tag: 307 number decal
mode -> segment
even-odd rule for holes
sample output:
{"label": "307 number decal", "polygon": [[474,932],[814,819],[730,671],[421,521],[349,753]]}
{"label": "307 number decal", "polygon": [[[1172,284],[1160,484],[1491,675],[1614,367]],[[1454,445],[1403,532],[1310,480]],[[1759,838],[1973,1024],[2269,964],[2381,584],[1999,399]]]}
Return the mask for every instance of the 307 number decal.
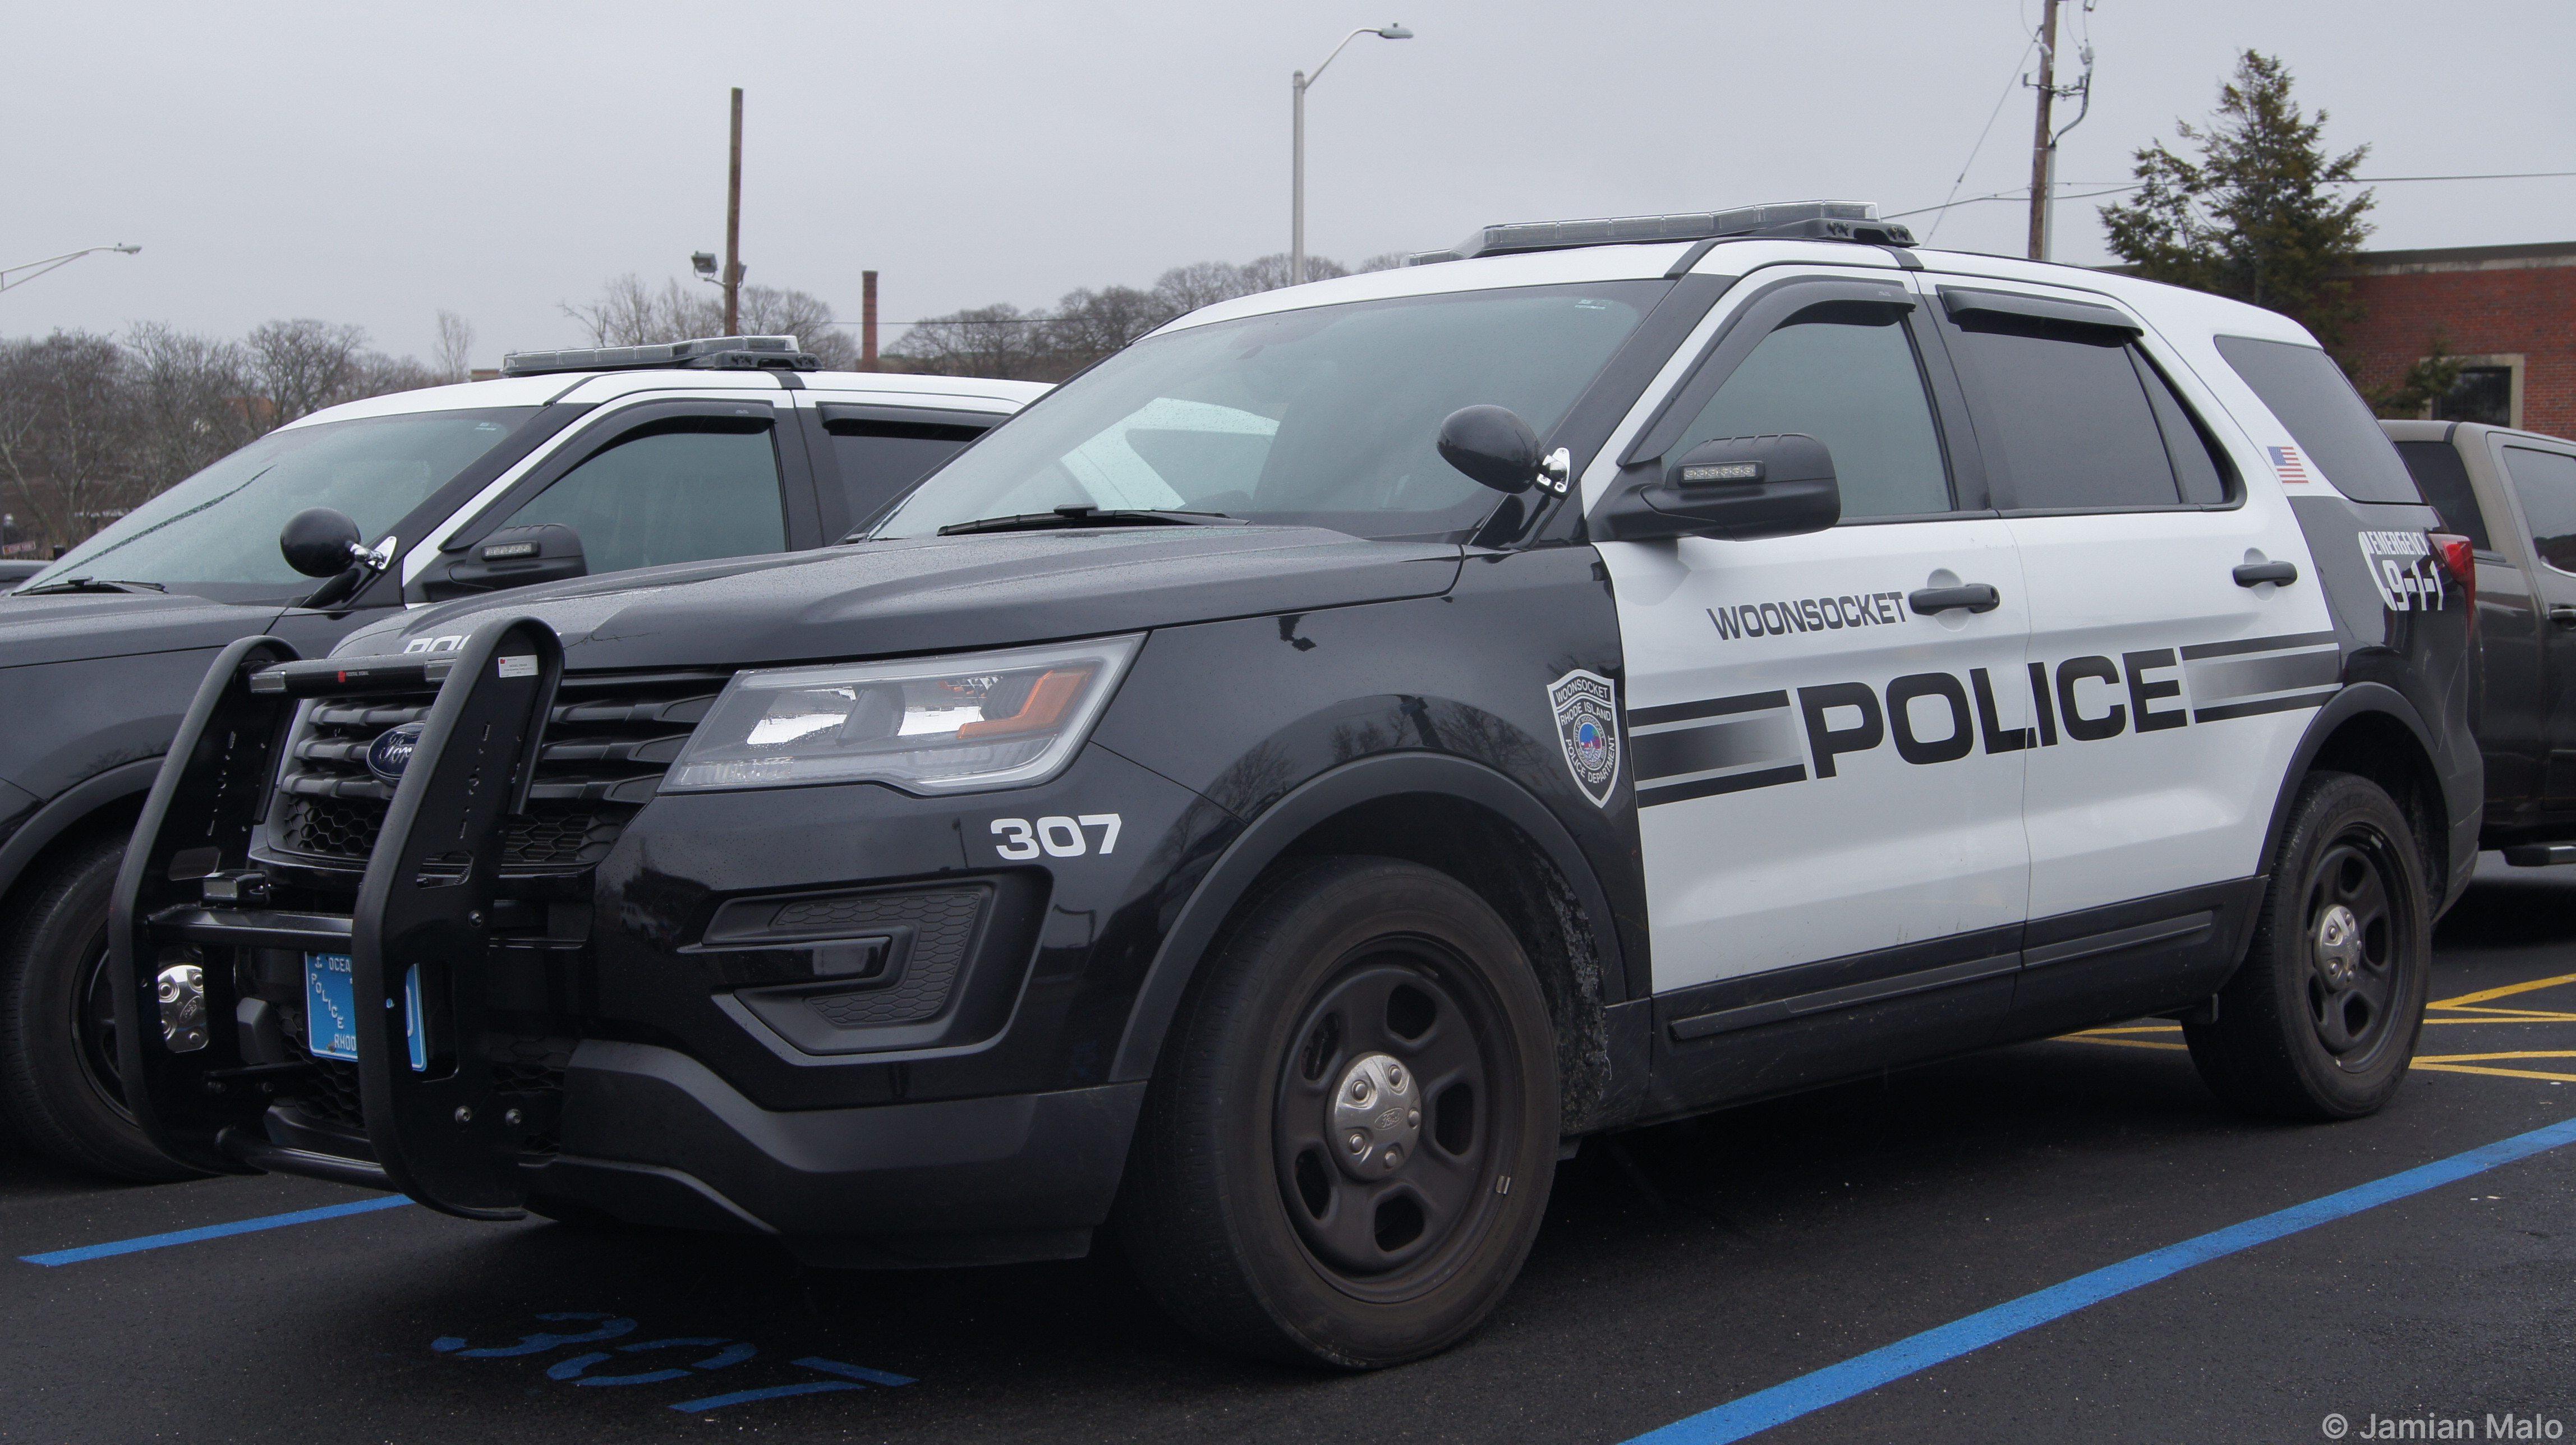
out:
{"label": "307 number decal", "polygon": [[1104,856],[1113,853],[1122,827],[1121,815],[1112,813],[1071,816],[1048,816],[1032,820],[1017,818],[999,818],[991,821],[990,832],[1003,841],[995,843],[997,853],[1004,859],[1025,860],[1045,856],[1063,858],[1080,857],[1092,851],[1085,829],[1102,830],[1096,851]]}

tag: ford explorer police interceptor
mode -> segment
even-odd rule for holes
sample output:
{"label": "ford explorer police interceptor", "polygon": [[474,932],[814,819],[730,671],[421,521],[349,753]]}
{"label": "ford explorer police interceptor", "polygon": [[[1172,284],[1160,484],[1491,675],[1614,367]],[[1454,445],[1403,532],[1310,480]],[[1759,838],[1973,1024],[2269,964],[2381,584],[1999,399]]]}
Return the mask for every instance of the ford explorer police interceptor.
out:
{"label": "ford explorer police interceptor", "polygon": [[[1233,300],[1178,320],[1037,402],[938,470],[858,543],[416,610],[305,661],[275,639],[236,644],[209,673],[129,851],[114,928],[126,1063],[154,1138],[194,1164],[385,1183],[453,1215],[616,1220],[771,1236],[809,1262],[895,1267],[1077,1256],[1111,1227],[1156,1297],[1193,1330],[1233,1349],[1354,1368],[1397,1363],[1455,1342],[1493,1308],[1531,1246],[1560,1154],[1577,1137],[2123,1017],[2175,1016],[2211,1086],[2248,1110],[2313,1119],[2368,1114],[2400,1083],[2426,998],[2429,927],[2473,868],[2480,764],[2464,720],[2466,592],[2398,458],[2315,341],[2277,314],[2112,275],[1916,248],[1863,205],[1810,203],[1735,212],[1489,228],[1412,266]],[[319,800],[364,813],[370,848],[321,850],[297,822]],[[579,836],[578,854],[536,864],[511,851],[530,834]]]}

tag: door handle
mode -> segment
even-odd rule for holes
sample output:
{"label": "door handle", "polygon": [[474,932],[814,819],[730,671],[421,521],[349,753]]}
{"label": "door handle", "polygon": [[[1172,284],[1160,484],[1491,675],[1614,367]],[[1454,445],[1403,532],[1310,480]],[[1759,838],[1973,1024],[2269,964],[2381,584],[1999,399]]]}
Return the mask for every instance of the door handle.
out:
{"label": "door handle", "polygon": [[1952,587],[1919,589],[1909,593],[1907,599],[1910,609],[1916,614],[1931,615],[1948,610],[1962,608],[1977,614],[1993,610],[2000,605],[2000,594],[1993,585],[1972,583]]}
{"label": "door handle", "polygon": [[2296,564],[2286,561],[2268,561],[2235,566],[2232,573],[2234,582],[2241,587],[2250,587],[2269,582],[2286,586],[2298,580],[2299,574]]}
{"label": "door handle", "polygon": [[2549,618],[2552,624],[2561,628],[2576,628],[2576,607],[2554,606],[2549,609]]}

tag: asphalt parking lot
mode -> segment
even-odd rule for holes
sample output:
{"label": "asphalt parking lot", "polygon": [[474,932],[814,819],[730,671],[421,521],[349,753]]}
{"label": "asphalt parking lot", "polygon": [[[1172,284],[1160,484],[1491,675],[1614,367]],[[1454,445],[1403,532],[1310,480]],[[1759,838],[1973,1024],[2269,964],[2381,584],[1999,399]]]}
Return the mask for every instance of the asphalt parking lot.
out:
{"label": "asphalt parking lot", "polygon": [[[2252,1125],[2223,1111],[2198,1084],[2175,1031],[2148,1023],[2009,1050],[1590,1144],[1560,1171],[1550,1221],[1518,1286],[1489,1327],[1449,1355],[1399,1370],[1348,1378],[1245,1363],[1206,1350],[1163,1321],[1112,1258],[982,1271],[870,1275],[811,1270],[760,1244],[669,1235],[467,1223],[334,1185],[266,1176],[137,1189],[103,1186],[14,1151],[0,1154],[0,1440],[640,1441],[750,1434],[790,1440],[1491,1440],[1621,1442],[1671,1426],[1659,1439],[1801,1441],[2318,1440],[2339,1415],[2355,1439],[2409,1420],[2576,1419],[2576,1147],[2567,1128],[2460,1165],[2440,1162],[2576,1119],[2576,870],[2508,871],[2491,863],[2437,938],[2435,999],[2414,1075],[2385,1114],[2336,1127]],[[304,1210],[323,1217],[243,1233],[209,1229]],[[117,1253],[98,1248],[189,1229],[209,1236]],[[2344,1201],[2245,1233],[2245,1224],[2327,1197]]]}

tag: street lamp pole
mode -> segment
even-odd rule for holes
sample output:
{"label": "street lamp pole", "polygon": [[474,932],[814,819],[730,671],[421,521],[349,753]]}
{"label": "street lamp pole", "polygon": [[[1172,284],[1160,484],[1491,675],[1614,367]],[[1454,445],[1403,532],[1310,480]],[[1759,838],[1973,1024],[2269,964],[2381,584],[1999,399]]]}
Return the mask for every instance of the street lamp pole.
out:
{"label": "street lamp pole", "polygon": [[[86,248],[13,267],[0,268],[0,292],[24,284],[87,255],[102,252],[134,254],[143,249],[138,245],[119,244]],[[8,278],[15,272],[29,272],[13,280]]]}
{"label": "street lamp pole", "polygon": [[1415,34],[1398,22],[1382,27],[1361,27],[1350,32],[1312,73],[1297,70],[1292,77],[1292,223],[1291,284],[1302,284],[1305,279],[1304,213],[1304,115],[1306,91],[1350,41],[1362,35],[1372,35],[1391,40],[1411,39]]}

